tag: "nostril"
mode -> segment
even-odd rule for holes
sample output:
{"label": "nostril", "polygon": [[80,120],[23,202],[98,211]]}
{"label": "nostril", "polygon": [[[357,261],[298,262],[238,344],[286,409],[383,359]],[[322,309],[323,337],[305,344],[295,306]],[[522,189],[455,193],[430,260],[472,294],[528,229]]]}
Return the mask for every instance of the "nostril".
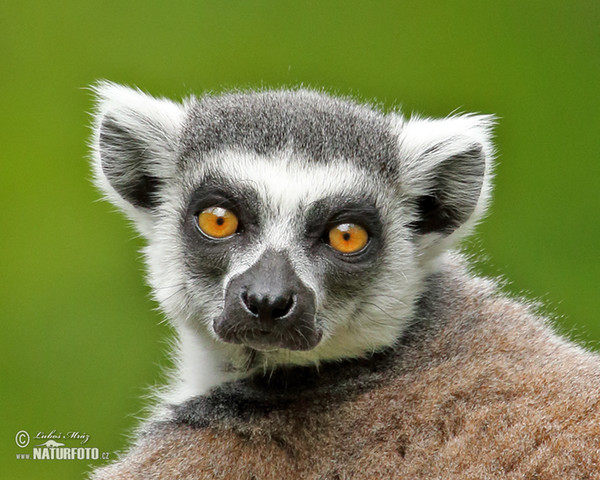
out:
{"label": "nostril", "polygon": [[295,301],[295,295],[290,295],[286,303],[281,307],[275,305],[272,311],[272,318],[276,319],[285,317],[292,309],[294,305]]}
{"label": "nostril", "polygon": [[242,291],[241,296],[242,303],[247,310],[252,314],[256,316],[259,314],[259,310],[257,306],[252,302],[250,300],[248,296],[247,291]]}
{"label": "nostril", "polygon": [[271,319],[276,320],[285,317],[294,307],[296,300],[294,294],[273,297],[268,295],[258,296],[247,290],[243,290],[240,294],[240,301],[245,310],[254,317],[259,317],[263,319]]}

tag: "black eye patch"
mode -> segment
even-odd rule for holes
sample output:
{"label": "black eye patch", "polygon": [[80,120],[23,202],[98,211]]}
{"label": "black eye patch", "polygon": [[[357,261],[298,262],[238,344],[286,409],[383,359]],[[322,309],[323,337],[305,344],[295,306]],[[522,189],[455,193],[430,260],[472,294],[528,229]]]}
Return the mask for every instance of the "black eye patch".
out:
{"label": "black eye patch", "polygon": [[[332,261],[340,264],[363,263],[373,260],[381,245],[383,227],[379,211],[376,207],[374,201],[370,199],[345,197],[341,196],[322,199],[310,205],[306,215],[306,235],[317,248],[325,247],[324,252]],[[328,236],[331,229],[342,224],[355,224],[365,229],[369,237],[369,243],[360,253],[347,255],[336,252],[327,245]]]}
{"label": "black eye patch", "polygon": [[355,223],[362,226],[373,236],[380,236],[382,228],[380,215],[374,201],[358,199],[354,199],[346,197],[329,197],[331,198],[322,199],[311,204],[306,214],[306,230],[309,237],[325,233],[330,229],[340,224],[347,223]]}
{"label": "black eye patch", "polygon": [[185,222],[196,216],[205,209],[212,207],[221,207],[231,211],[238,217],[240,224],[240,229],[253,231],[258,227],[259,219],[258,213],[260,204],[259,197],[255,191],[243,185],[235,184],[221,178],[212,176],[205,179],[195,190],[190,197],[187,208]]}
{"label": "black eye patch", "polygon": [[[210,176],[201,181],[189,197],[186,209],[182,212],[181,223],[185,248],[185,262],[188,269],[194,276],[207,279],[211,282],[219,282],[228,270],[232,249],[241,248],[252,243],[252,239],[260,228],[258,215],[260,202],[257,193],[246,186],[232,183],[220,177]],[[221,207],[234,213],[239,222],[239,226],[235,234],[226,239],[212,238],[202,233],[198,227],[198,215],[203,211],[212,207]]]}

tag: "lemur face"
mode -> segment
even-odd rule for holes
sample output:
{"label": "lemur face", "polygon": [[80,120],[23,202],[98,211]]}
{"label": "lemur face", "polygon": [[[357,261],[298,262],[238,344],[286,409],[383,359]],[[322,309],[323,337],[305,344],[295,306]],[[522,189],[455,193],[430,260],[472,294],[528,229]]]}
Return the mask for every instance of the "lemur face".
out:
{"label": "lemur face", "polygon": [[359,355],[394,344],[408,324],[430,261],[471,223],[486,203],[489,149],[487,134],[489,117],[457,117],[437,122],[419,119],[407,121],[394,114],[385,115],[370,108],[309,91],[281,91],[206,97],[179,105],[107,83],[97,88],[100,99],[95,141],[97,181],[112,200],[128,212],[149,241],[145,252],[155,296],[171,320],[231,350],[260,352],[266,361],[299,363]]}
{"label": "lemur face", "polygon": [[[412,269],[411,229],[401,221],[410,216],[394,215],[394,211],[402,211],[402,205],[385,205],[386,186],[373,180],[373,175],[344,161],[316,165],[291,150],[259,154],[229,150],[208,155],[202,162],[188,161],[186,177],[194,180],[180,197],[186,200],[177,213],[178,225],[166,221],[161,239],[171,232],[170,242],[181,246],[176,256],[183,260],[180,271],[183,276],[178,282],[185,285],[189,305],[213,305],[209,316],[189,312],[220,340],[264,351],[283,349],[294,351],[311,350],[356,323],[352,328],[359,330],[373,312],[372,301],[382,309],[396,312],[408,305],[404,285]],[[388,292],[382,303],[376,292],[385,289],[377,279],[393,280],[399,291]],[[361,338],[390,335],[388,329],[375,324]],[[386,248],[393,248],[397,256],[385,255]],[[388,273],[381,277],[382,268]]]}

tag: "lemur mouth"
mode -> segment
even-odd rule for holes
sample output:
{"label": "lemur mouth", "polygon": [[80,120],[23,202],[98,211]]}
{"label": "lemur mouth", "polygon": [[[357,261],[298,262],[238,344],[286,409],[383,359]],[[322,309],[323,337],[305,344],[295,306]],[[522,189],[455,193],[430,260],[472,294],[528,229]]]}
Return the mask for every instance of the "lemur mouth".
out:
{"label": "lemur mouth", "polygon": [[323,336],[323,330],[318,328],[314,319],[310,322],[295,322],[287,325],[284,323],[276,326],[272,329],[256,328],[230,321],[222,315],[214,321],[213,327],[218,338],[227,343],[242,345],[261,352],[269,352],[281,349],[296,351],[306,351],[311,350],[319,344]]}

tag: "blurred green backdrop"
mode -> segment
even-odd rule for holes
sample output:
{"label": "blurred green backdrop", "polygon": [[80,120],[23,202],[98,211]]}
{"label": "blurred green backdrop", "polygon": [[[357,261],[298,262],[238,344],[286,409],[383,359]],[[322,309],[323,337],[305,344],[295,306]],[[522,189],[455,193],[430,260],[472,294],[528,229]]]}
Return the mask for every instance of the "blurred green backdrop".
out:
{"label": "blurred green backdrop", "polygon": [[15,455],[32,451],[15,446],[16,432],[77,431],[91,435],[87,445],[109,452],[124,448],[144,404],[142,397],[149,385],[160,381],[161,366],[168,365],[165,340],[170,334],[149,298],[138,253],[141,244],[123,218],[102,202],[90,182],[87,145],[92,98],[84,88],[100,78],[139,86],[153,94],[181,98],[193,92],[218,91],[234,87],[308,85],[382,102],[389,107],[401,104],[404,111],[443,116],[455,110],[498,113],[497,141],[499,149],[495,199],[491,214],[466,248],[484,258],[479,267],[484,273],[508,277],[511,291],[542,300],[564,331],[596,349],[600,338],[599,256],[600,118],[600,2],[590,1],[401,2],[355,1],[287,2],[282,0],[161,2],[157,1],[7,1],[0,6],[0,252],[1,278],[0,301],[2,366],[0,373],[0,478],[77,478],[98,462],[18,460]]}

